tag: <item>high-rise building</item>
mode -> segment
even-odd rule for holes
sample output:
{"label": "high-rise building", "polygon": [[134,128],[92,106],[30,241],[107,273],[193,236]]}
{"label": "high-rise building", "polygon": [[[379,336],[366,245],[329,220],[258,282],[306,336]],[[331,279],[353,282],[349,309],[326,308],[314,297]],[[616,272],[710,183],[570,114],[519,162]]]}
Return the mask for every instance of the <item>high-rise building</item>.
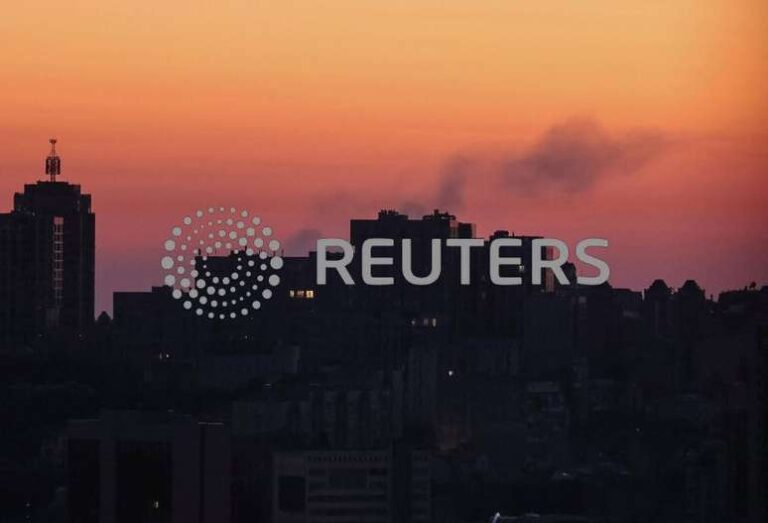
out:
{"label": "high-rise building", "polygon": [[67,433],[67,454],[68,516],[71,523],[127,523],[146,522],[169,523],[226,523],[230,522],[231,454],[229,429],[221,423],[201,422],[191,417],[176,414],[133,411],[103,411],[100,419],[70,421]]}
{"label": "high-rise building", "polygon": [[81,193],[80,186],[56,180],[60,174],[61,162],[55,150],[56,140],[52,139],[50,155],[46,159],[46,174],[50,179],[25,185],[23,193],[15,193],[13,211],[0,215],[0,347],[28,344],[47,329],[60,328],[73,333],[82,333],[94,320],[95,216],[91,208],[91,195]]}

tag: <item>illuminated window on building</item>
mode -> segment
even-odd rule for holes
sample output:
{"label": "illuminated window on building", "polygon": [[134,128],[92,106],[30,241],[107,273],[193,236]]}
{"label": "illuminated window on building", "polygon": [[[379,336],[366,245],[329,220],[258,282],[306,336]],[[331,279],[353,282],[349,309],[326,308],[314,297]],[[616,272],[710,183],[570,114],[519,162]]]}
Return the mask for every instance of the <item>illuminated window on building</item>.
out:
{"label": "illuminated window on building", "polygon": [[289,298],[306,299],[315,299],[315,294],[314,290],[310,289],[300,289],[296,290],[289,290]]}

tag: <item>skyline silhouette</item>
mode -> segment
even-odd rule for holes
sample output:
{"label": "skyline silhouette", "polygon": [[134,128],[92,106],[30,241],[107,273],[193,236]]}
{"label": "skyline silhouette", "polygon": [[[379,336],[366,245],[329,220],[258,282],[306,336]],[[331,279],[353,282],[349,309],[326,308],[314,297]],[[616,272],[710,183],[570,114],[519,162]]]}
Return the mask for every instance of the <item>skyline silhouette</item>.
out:
{"label": "skyline silhouette", "polygon": [[[465,264],[457,249],[443,248],[440,278],[430,286],[413,286],[396,276],[391,286],[348,285],[333,271],[325,286],[316,281],[316,254],[283,257],[269,222],[237,208],[209,207],[182,221],[215,244],[190,253],[183,227],[174,226],[164,242],[165,285],[114,293],[114,317],[93,315],[94,223],[98,230],[98,198],[61,179],[27,184],[10,214],[0,214],[0,390],[8,399],[0,414],[15,429],[1,434],[0,512],[15,520],[88,522],[254,521],[288,522],[347,516],[366,521],[468,523],[487,521],[495,514],[541,513],[544,522],[616,523],[700,521],[757,523],[765,512],[764,426],[768,285],[728,291],[711,300],[693,279],[674,290],[658,278],[640,292],[609,285],[579,285],[573,263],[563,264],[564,280],[546,275],[541,286],[524,277],[519,286],[496,285],[487,275],[494,243],[512,235],[500,229],[470,252],[469,285],[462,284]],[[412,239],[412,266],[421,275],[431,263],[431,240],[475,239],[475,226],[439,210],[415,220],[390,209],[349,223],[351,245],[358,251],[372,238]],[[521,246],[506,246],[501,256],[522,258],[520,265],[503,267],[504,277],[523,276],[532,270],[536,237],[519,235]],[[226,242],[238,240],[237,230],[264,250],[227,254]],[[393,265],[373,268],[374,276],[401,274],[406,257],[393,250]],[[348,271],[358,281],[364,268],[360,257],[353,258]]]}
{"label": "skyline silhouette", "polygon": [[[748,254],[757,251],[755,260],[745,255],[730,258],[720,245],[699,245],[694,235],[670,238],[659,232],[646,246],[634,242],[635,236],[608,235],[611,246],[604,255],[612,267],[611,284],[638,289],[647,287],[654,279],[662,278],[675,287],[690,279],[698,280],[712,297],[724,291],[743,288],[754,282],[768,281],[768,260],[762,264],[767,255],[759,244],[751,242],[752,234],[763,235],[763,231],[752,233],[748,230],[734,232],[730,241],[751,241],[741,250]],[[526,156],[514,161],[519,165],[528,165],[519,189],[538,201],[547,201],[539,192],[567,193],[571,198],[590,198],[591,187],[605,177],[621,181],[623,174],[611,171],[606,165],[625,165],[629,159],[642,167],[648,160],[647,146],[640,146],[643,156],[610,141],[596,144],[591,139],[583,143],[578,130],[584,127],[603,135],[588,122],[574,122],[575,134],[571,127],[556,128]],[[108,247],[97,250],[96,279],[96,312],[111,312],[112,292],[142,289],[163,281],[155,257],[162,255],[162,243],[173,222],[164,210],[156,210],[149,216],[123,209],[121,215],[140,223],[140,227],[109,223],[97,228],[98,244],[107,243]],[[444,202],[465,210],[458,217],[466,219],[473,207],[466,200],[468,179],[482,167],[468,167],[470,160],[463,160],[446,173],[433,196],[426,196],[423,202],[411,199],[399,205],[400,210],[418,216],[430,213],[429,202]],[[348,239],[347,228],[325,227],[317,221],[298,223],[279,206],[275,212],[283,220],[274,223],[283,243],[283,250],[289,255],[304,256],[314,249],[315,240],[326,235]],[[552,224],[551,218],[544,218],[542,229],[560,230],[564,239],[575,242],[606,230],[604,220],[590,221],[591,229],[578,229],[565,216],[563,224]],[[523,231],[508,223],[477,223],[478,237],[489,237],[495,230],[506,229],[519,233],[544,235],[529,216],[519,220],[527,225]],[[339,206],[326,202],[317,206],[318,213],[331,210],[334,222],[341,219],[338,207],[344,208],[349,201],[339,193]],[[374,214],[377,210],[371,202],[356,202],[353,206],[361,215],[346,217],[347,220]],[[126,246],[109,247],[115,235],[125,235]],[[714,250],[714,261],[720,262],[719,267],[712,267],[712,260],[700,259],[702,249],[705,253]],[[78,176],[65,169],[59,180],[66,182]],[[176,212],[188,213],[197,208],[189,202]],[[101,213],[113,221],[116,213],[100,206]],[[280,225],[285,222],[293,224],[293,231],[285,235]],[[661,249],[661,245],[673,241],[677,248],[672,251]],[[254,204],[240,195],[236,199],[245,203],[246,208],[255,208]],[[229,203],[216,201],[216,195],[208,192],[209,203]],[[646,217],[654,209],[645,209],[638,217]],[[726,231],[711,231],[717,238]],[[662,144],[664,139],[650,138],[655,143]],[[574,184],[571,188],[557,187],[561,184]],[[499,179],[509,178],[513,174],[503,174]],[[541,182],[532,182],[536,177],[544,177]],[[629,258],[628,251],[638,256]],[[225,186],[220,194],[229,192]],[[574,215],[584,212],[574,209]]]}
{"label": "skyline silhouette", "polygon": [[[0,477],[0,523],[763,523],[768,520],[768,6],[766,0],[385,0],[198,1],[37,0],[4,4],[0,24],[0,101]],[[318,239],[339,239],[329,253]],[[322,268],[342,259],[346,271]]]}

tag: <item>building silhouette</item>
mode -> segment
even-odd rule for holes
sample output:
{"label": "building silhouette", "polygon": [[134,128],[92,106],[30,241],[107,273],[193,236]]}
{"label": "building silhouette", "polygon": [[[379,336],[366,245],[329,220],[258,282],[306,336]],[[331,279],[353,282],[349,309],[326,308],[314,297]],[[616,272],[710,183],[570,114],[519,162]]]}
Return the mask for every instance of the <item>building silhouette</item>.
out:
{"label": "building silhouette", "polygon": [[68,488],[68,513],[70,522],[86,523],[95,522],[134,523],[139,521],[162,523],[227,523],[230,519],[230,451],[228,430],[222,423],[210,423],[171,413],[145,413],[130,411],[103,411],[100,419],[74,420],[69,423],[67,431],[67,461],[69,465]]}
{"label": "building silhouette", "polygon": [[273,523],[350,521],[379,523],[399,521],[416,523],[431,521],[429,452],[395,446],[391,449],[377,450],[285,452],[275,454],[273,470]]}
{"label": "building silhouette", "polygon": [[0,215],[0,346],[10,347],[30,344],[48,329],[59,329],[75,335],[81,334],[94,322],[95,215],[91,208],[91,195],[81,193],[80,186],[56,180],[60,174],[61,162],[55,150],[56,140],[52,139],[50,154],[45,161],[47,180],[25,185],[23,192],[15,194],[13,211]]}
{"label": "building silhouette", "polygon": [[[424,288],[406,284],[402,278],[403,256],[397,247],[377,247],[374,255],[392,257],[392,265],[376,267],[375,276],[393,276],[392,286],[347,285],[332,273],[326,285],[315,284],[317,253],[287,258],[272,303],[257,315],[223,324],[196,317],[177,305],[166,286],[142,293],[115,293],[114,350],[120,361],[136,368],[151,405],[168,407],[182,399],[221,398],[204,409],[231,423],[233,443],[232,521],[484,521],[499,512],[527,522],[529,512],[542,521],[617,522],[654,521],[763,521],[765,512],[764,421],[768,286],[724,293],[716,302],[692,279],[675,288],[658,279],[642,292],[606,285],[578,285],[576,265],[563,267],[571,284],[558,284],[549,273],[540,286],[530,283],[534,239],[498,229],[486,238],[476,238],[472,225],[441,211],[415,218],[387,209],[374,218],[350,220],[349,241],[358,250],[369,237],[413,241],[411,267],[418,276],[430,272],[432,240],[457,238],[481,240],[471,252],[471,285],[460,285],[457,251],[443,247],[440,280]],[[502,275],[523,277],[520,286],[498,286],[488,279],[491,240],[509,237],[520,239],[520,247],[506,246],[503,256],[521,258]],[[227,274],[231,255],[209,258],[212,273]],[[348,265],[354,281],[362,280],[359,258]]]}
{"label": "building silhouette", "polygon": [[[657,279],[642,292],[605,285],[580,286],[575,264],[563,267],[571,284],[558,284],[549,272],[540,286],[531,283],[533,237],[500,229],[481,239],[471,226],[442,211],[415,218],[387,209],[373,218],[350,220],[349,241],[359,251],[367,238],[392,238],[396,247],[376,247],[375,256],[392,256],[392,266],[376,266],[374,276],[393,276],[390,286],[347,285],[332,270],[326,286],[316,284],[317,252],[285,258],[280,285],[260,313],[219,323],[185,310],[169,286],[114,294],[114,320],[104,314],[88,333],[93,316],[93,213],[79,187],[58,181],[60,161],[54,150],[45,162],[49,180],[30,185],[14,199],[14,210],[0,216],[0,342],[29,349],[3,352],[0,413],[11,429],[0,434],[0,515],[14,521],[78,522],[105,521],[457,522],[461,521],[696,522],[763,522],[766,514],[766,411],[768,355],[768,287],[750,286],[711,297],[692,279],[677,287]],[[412,240],[410,268],[424,277],[432,269],[432,240],[472,239],[470,285],[460,284],[460,260],[456,248],[441,248],[441,277],[431,286],[404,283],[400,240]],[[518,238],[520,246],[505,245],[501,256],[521,258],[517,266],[505,266],[502,276],[523,278],[521,286],[497,286],[488,276],[492,240]],[[231,273],[238,259],[230,254],[204,259],[212,277]],[[361,282],[359,256],[348,267],[355,281]],[[85,334],[67,338],[43,335],[59,330]]]}

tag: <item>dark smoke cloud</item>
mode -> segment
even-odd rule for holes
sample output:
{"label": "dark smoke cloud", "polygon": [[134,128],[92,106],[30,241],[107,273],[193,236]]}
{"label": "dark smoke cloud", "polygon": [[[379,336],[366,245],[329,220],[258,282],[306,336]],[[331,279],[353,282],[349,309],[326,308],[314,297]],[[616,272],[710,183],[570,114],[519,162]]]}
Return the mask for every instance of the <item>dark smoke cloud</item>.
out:
{"label": "dark smoke cloud", "polygon": [[667,147],[669,140],[662,132],[655,130],[638,130],[615,134],[609,133],[593,119],[571,119],[550,128],[530,147],[504,156],[500,162],[464,155],[453,158],[445,167],[433,200],[440,208],[455,212],[462,210],[466,203],[468,191],[473,180],[490,177],[493,186],[515,194],[536,195],[546,191],[554,191],[564,193],[578,193],[590,190],[601,180],[611,176],[632,174],[659,156]]}
{"label": "dark smoke cloud", "polygon": [[570,192],[580,192],[590,189],[601,179],[609,175],[632,174],[659,155],[667,144],[667,140],[659,131],[638,130],[620,135],[610,135],[594,120],[570,120],[549,129],[531,149],[513,157],[503,164],[501,174],[503,182],[512,189],[521,189],[531,192],[552,188]]}
{"label": "dark smoke cloud", "polygon": [[467,188],[468,179],[474,167],[474,162],[466,156],[455,156],[445,167],[438,188],[436,199],[436,203],[438,207],[443,209],[460,210],[464,204],[464,194]]}
{"label": "dark smoke cloud", "polygon": [[397,209],[400,212],[405,214],[412,218],[418,218],[429,213],[428,207],[421,203],[414,201],[410,200],[404,202],[399,205]]}
{"label": "dark smoke cloud", "polygon": [[429,214],[434,210],[450,211],[456,213],[463,209],[465,201],[465,192],[467,188],[469,177],[478,174],[473,172],[478,162],[464,155],[457,155],[448,162],[442,170],[436,192],[426,197],[408,199],[398,204],[398,210],[413,218],[417,218]]}
{"label": "dark smoke cloud", "polygon": [[287,239],[285,243],[285,251],[288,256],[305,256],[308,252],[316,250],[316,243],[317,239],[324,237],[320,230],[312,228],[307,228],[299,230]]}

